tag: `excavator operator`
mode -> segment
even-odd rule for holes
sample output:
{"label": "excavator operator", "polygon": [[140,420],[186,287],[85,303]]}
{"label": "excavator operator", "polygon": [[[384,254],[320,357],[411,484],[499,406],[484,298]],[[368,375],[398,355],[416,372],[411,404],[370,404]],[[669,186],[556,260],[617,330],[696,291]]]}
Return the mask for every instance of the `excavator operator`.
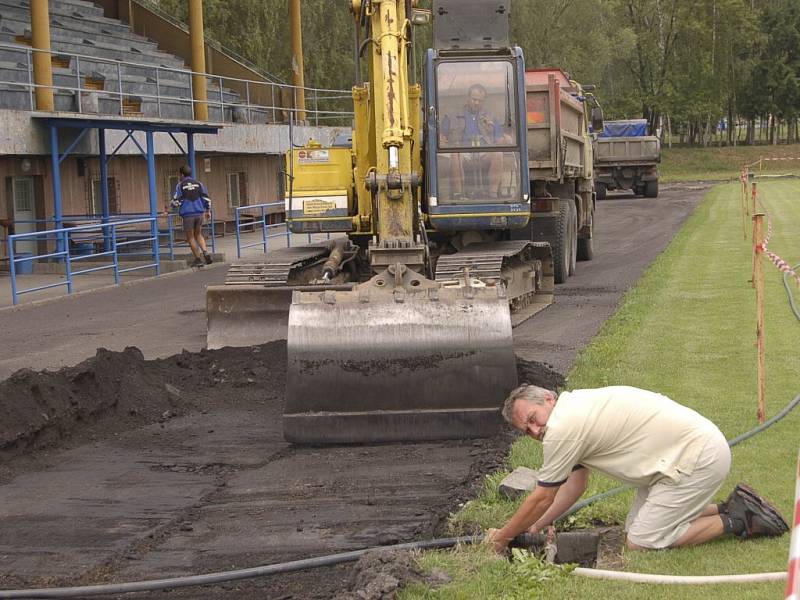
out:
{"label": "excavator operator", "polygon": [[[474,83],[468,89],[466,101],[461,111],[452,117],[445,115],[441,127],[441,147],[482,147],[511,144],[511,136],[503,132],[501,125],[485,109],[487,90],[481,83]],[[503,169],[501,153],[494,152],[486,153],[465,153],[455,154],[450,161],[450,178],[454,197],[480,194],[489,199],[498,197]]]}

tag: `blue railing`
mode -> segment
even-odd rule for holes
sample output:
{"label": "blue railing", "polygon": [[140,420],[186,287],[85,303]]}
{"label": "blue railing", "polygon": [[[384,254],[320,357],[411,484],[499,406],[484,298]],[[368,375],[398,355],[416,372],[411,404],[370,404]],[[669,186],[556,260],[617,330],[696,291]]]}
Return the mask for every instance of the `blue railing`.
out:
{"label": "blue railing", "polygon": [[[156,276],[160,274],[160,253],[158,247],[159,234],[152,235],[156,228],[156,219],[152,217],[141,218],[42,231],[9,235],[7,242],[13,304],[18,304],[20,295],[66,285],[68,293],[73,293],[73,276],[112,269],[115,283],[119,285],[121,273],[153,268]],[[54,262],[63,262],[66,276],[64,281],[22,289],[18,288],[17,275],[19,270],[30,272],[33,261],[47,259]],[[56,246],[54,251],[46,250],[44,254],[18,251],[15,246],[21,242],[44,243],[46,247]],[[152,262],[146,264],[120,268],[119,254],[126,256],[152,256]],[[79,244],[91,244],[93,249],[96,242],[110,240],[109,248],[98,252],[81,250],[80,254],[74,253],[71,248],[79,248]],[[108,256],[109,263],[77,270],[73,269],[73,263]],[[134,227],[142,224],[149,225],[147,231]],[[149,252],[138,251],[142,245],[149,246]]]}
{"label": "blue railing", "polygon": [[[242,250],[250,247],[261,246],[266,254],[268,249],[268,239],[285,235],[287,246],[291,246],[291,233],[286,222],[269,224],[268,219],[268,214],[282,214],[277,211],[270,213],[266,210],[275,207],[284,208],[284,202],[269,203],[236,207],[234,211],[237,249],[237,258],[241,258]],[[245,244],[242,243],[241,235],[242,229],[249,228],[255,231],[257,227],[261,227],[261,240]],[[243,215],[253,218],[242,220]],[[272,232],[279,228],[285,231]]]}
{"label": "blue railing", "polygon": [[[170,260],[174,260],[176,248],[190,248],[183,235],[181,221],[178,214],[169,213],[158,215],[157,220],[158,225],[159,247],[165,248]],[[64,229],[73,229],[77,226],[103,225],[103,214],[70,214],[62,216],[61,222],[70,224]],[[104,218],[107,223],[111,223],[136,219],[150,219],[150,213],[141,212],[112,214]],[[203,224],[203,231],[212,253],[216,253],[216,229],[212,210],[211,219]],[[57,221],[53,218],[46,219],[14,220],[14,225],[33,225],[45,228],[35,233],[42,233],[53,230],[47,228]],[[110,236],[106,230],[104,248],[108,248],[110,244]]]}

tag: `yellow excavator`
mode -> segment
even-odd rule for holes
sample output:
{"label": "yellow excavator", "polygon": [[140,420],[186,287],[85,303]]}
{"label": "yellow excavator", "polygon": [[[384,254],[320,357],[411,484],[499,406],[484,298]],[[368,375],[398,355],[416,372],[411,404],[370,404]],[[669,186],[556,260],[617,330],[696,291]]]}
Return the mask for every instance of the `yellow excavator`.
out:
{"label": "yellow excavator", "polygon": [[[434,0],[430,10],[418,9],[416,0],[350,0],[356,31],[359,80],[353,88],[354,123],[351,144],[324,146],[314,143],[287,152],[286,224],[294,234],[332,234],[325,242],[273,251],[261,259],[231,265],[224,285],[207,288],[208,347],[241,346],[287,338],[288,363],[284,433],[288,442],[313,444],[423,440],[490,436],[499,430],[501,401],[517,383],[511,328],[553,302],[553,256],[548,242],[532,240],[526,121],[525,71],[522,50],[509,44],[509,0]],[[413,28],[430,22],[432,15],[434,46],[425,53],[422,85],[414,81]]]}

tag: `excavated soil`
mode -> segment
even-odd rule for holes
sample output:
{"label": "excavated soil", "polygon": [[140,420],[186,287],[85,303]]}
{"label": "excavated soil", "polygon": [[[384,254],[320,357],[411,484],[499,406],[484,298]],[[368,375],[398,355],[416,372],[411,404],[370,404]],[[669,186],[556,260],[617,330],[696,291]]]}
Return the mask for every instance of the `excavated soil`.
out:
{"label": "excavated soil", "polygon": [[[96,355],[75,366],[55,371],[20,370],[0,384],[0,484],[14,485],[20,476],[45,471],[64,453],[130,438],[126,445],[147,445],[137,440],[139,432],[170,431],[170,423],[198,417],[211,419],[220,409],[248,411],[268,421],[279,422],[282,411],[286,371],[286,342],[280,341],[259,346],[183,353],[162,359],[145,360],[138,349],[130,346],[120,353],[99,349]],[[362,547],[420,540],[445,535],[447,515],[476,494],[486,474],[502,467],[514,433],[504,431],[489,439],[442,442],[426,446],[422,457],[414,445],[405,444],[338,447],[330,450],[285,446],[266,466],[289,460],[289,470],[320,463],[320,452],[336,453],[336,464],[363,454],[363,462],[378,465],[386,461],[418,460],[422,472],[410,473],[410,478],[438,476],[434,469],[445,469],[454,452],[465,459],[461,475],[443,477],[443,485],[423,488],[415,499],[413,526],[400,517],[392,527],[389,503],[382,518],[390,522],[365,535],[362,523],[337,521],[328,527],[339,537],[363,539]],[[416,571],[408,553],[381,553],[364,557],[359,563],[214,586],[124,596],[155,598],[391,598],[404,583],[425,577]],[[40,573],[8,572],[0,566],[0,589],[92,584],[154,578],[146,565],[159,562],[159,549],[198,525],[205,507],[201,505],[176,516],[174,522],[125,551],[107,556],[102,567],[55,577],[42,577]],[[213,472],[218,490],[203,500],[212,504],[248,466],[210,463],[199,467],[185,464],[191,457],[174,456],[174,460],[150,468],[162,471]],[[518,359],[518,380],[552,388],[562,387],[565,379],[548,365]],[[286,549],[248,557],[242,567],[306,558],[341,550],[321,543],[315,553],[296,553]],[[346,476],[311,484],[314,498],[325,497],[331,502],[351,503]],[[199,559],[190,564],[192,574],[230,569],[217,558]],[[300,520],[281,525],[301,533],[306,525]],[[25,524],[25,535],[42,536],[35,524]],[[141,570],[131,569],[131,561],[143,560]],[[297,490],[285,490],[301,503]],[[381,504],[377,497],[366,504]]]}
{"label": "excavated soil", "polygon": [[[163,359],[145,360],[139,348],[129,347],[119,353],[100,348],[95,356],[76,365],[55,371],[19,370],[0,384],[0,464],[8,465],[9,458],[28,454],[33,450],[56,447],[67,441],[72,445],[87,440],[95,440],[99,434],[118,433],[152,423],[161,422],[195,411],[211,410],[233,394],[239,402],[282,401],[285,382],[286,350],[284,341],[248,348],[228,348],[214,351],[186,352]],[[261,390],[268,390],[264,399]]]}

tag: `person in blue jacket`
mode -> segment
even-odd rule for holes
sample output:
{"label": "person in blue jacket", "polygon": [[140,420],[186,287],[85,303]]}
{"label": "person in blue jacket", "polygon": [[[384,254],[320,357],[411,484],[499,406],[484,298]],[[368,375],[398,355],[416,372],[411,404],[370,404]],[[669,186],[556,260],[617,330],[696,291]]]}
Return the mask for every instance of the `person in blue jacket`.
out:
{"label": "person in blue jacket", "polygon": [[461,111],[452,116],[444,115],[440,131],[440,145],[442,149],[454,148],[454,153],[449,156],[449,176],[453,194],[458,197],[464,195],[474,197],[497,198],[500,194],[500,187],[503,171],[503,153],[493,152],[465,153],[457,150],[464,147],[476,148],[512,144],[511,136],[504,132],[501,124],[484,108],[488,90],[480,83],[474,83],[468,88],[466,102]]}
{"label": "person in blue jacket", "polygon": [[205,264],[211,264],[213,260],[207,249],[202,233],[202,224],[206,215],[210,215],[211,202],[206,189],[202,183],[192,178],[192,170],[190,166],[184,164],[179,171],[182,178],[177,185],[173,197],[172,206],[178,208],[178,212],[183,221],[183,227],[187,241],[196,259],[191,266],[201,266]]}

